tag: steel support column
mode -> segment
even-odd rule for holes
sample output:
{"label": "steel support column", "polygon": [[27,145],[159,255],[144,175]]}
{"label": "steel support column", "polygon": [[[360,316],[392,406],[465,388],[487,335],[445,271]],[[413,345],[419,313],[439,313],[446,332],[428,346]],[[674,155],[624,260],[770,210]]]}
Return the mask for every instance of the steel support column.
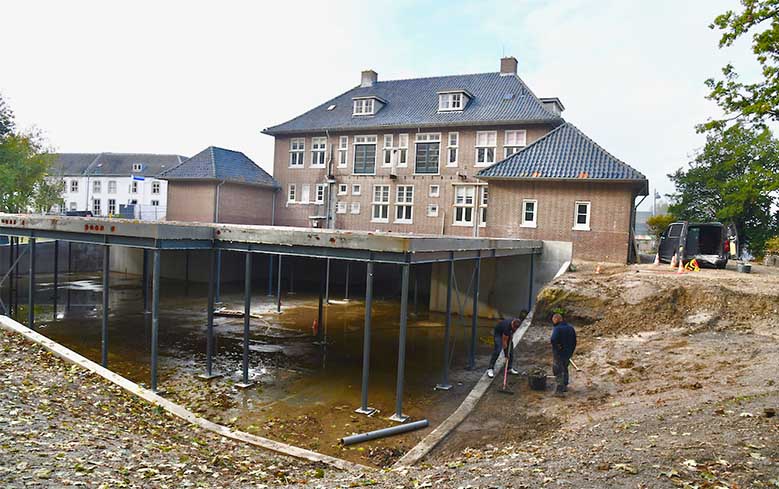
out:
{"label": "steel support column", "polygon": [[148,254],[148,250],[144,249],[142,252],[143,257],[142,264],[142,291],[143,309],[144,313],[149,313],[148,295],[149,271]]}
{"label": "steel support column", "polygon": [[534,256],[532,253],[530,257],[529,283],[528,284],[528,303],[527,310],[528,312],[532,309],[534,295],[533,293],[534,271]]}
{"label": "steel support column", "polygon": [[217,248],[216,253],[216,260],[215,293],[214,291],[215,299],[214,298],[215,304],[221,304],[221,282],[222,260],[222,250]]}
{"label": "steel support column", "polygon": [[[21,264],[20,262],[15,265],[14,282],[14,310],[16,318],[18,319],[19,313],[19,292],[20,288],[19,283],[19,278],[21,274]],[[18,260],[21,254],[20,247],[20,238],[16,236],[15,253],[15,260]]]}
{"label": "steel support column", "polygon": [[326,264],[326,268],[325,291],[325,303],[329,304],[329,293],[330,277],[331,259],[327,257]]}
{"label": "steel support column", "polygon": [[475,368],[475,356],[477,341],[478,311],[480,274],[481,256],[475,260],[475,268],[473,282],[473,295],[472,312],[471,333],[468,364],[468,369],[471,370]]}
{"label": "steel support column", "polygon": [[388,419],[401,423],[407,421],[409,417],[402,413],[402,408],[404,381],[406,353],[407,319],[408,321],[408,297],[410,264],[402,264],[402,271],[401,299],[400,312],[399,339],[397,374],[396,397],[396,408],[395,413]]}
{"label": "steel support column", "polygon": [[273,266],[274,256],[269,253],[268,275],[267,294],[268,298],[273,296],[273,274],[274,264]]}
{"label": "steel support column", "polygon": [[29,266],[28,289],[28,327],[34,330],[35,328],[35,314],[34,310],[35,304],[35,273],[36,251],[36,238],[30,238],[28,243],[29,251]]}
{"label": "steel support column", "polygon": [[449,381],[450,344],[451,338],[452,312],[452,294],[454,271],[455,264],[453,260],[449,262],[447,280],[446,309],[446,313],[445,324],[443,365],[442,378],[441,382],[434,387],[439,390],[450,390],[452,386]]}
{"label": "steel support column", "polygon": [[253,384],[249,382],[249,343],[251,311],[251,279],[252,271],[251,252],[245,252],[245,269],[244,300],[243,346],[242,365],[242,381],[235,385],[239,388],[248,388]]}
{"label": "steel support column", "polygon": [[281,313],[281,284],[282,262],[282,255],[278,255],[277,288],[277,295],[276,299],[277,313]]}
{"label": "steel support column", "polygon": [[208,297],[207,314],[206,351],[206,373],[200,376],[205,379],[209,380],[219,376],[213,373],[214,336],[213,327],[215,300],[216,257],[217,252],[213,249],[209,251]]}
{"label": "steel support column", "polygon": [[345,291],[344,300],[347,301],[349,300],[349,290],[350,268],[350,263],[348,260],[346,263],[345,285]]}
{"label": "steel support column", "polygon": [[325,267],[320,267],[320,280],[318,304],[317,328],[316,333],[317,339],[323,343],[324,337],[324,291]]}
{"label": "steel support column", "polygon": [[110,246],[105,244],[104,249],[102,279],[102,317],[101,340],[101,365],[106,368],[108,364],[108,325],[109,303],[110,281]]}
{"label": "steel support column", "polygon": [[9,317],[13,317],[13,280],[14,258],[14,237],[9,236],[9,244],[8,253],[9,257],[8,264],[8,273],[7,280],[8,284],[7,303],[7,314]]}
{"label": "steel support column", "polygon": [[[72,242],[68,242],[67,270],[68,280],[70,280],[70,275],[72,271]],[[69,312],[71,308],[71,291],[70,287],[66,287],[66,312]]]}
{"label": "steel support column", "polygon": [[361,406],[354,412],[367,415],[372,415],[376,410],[368,406],[368,391],[370,368],[371,331],[372,311],[373,289],[374,267],[374,263],[370,261],[367,264],[366,280],[365,301],[363,351],[362,381],[361,388]]}
{"label": "steel support column", "polygon": [[53,280],[53,294],[52,298],[53,308],[53,315],[52,320],[57,321],[58,297],[59,259],[59,240],[55,240],[53,244],[54,251]]}
{"label": "steel support column", "polygon": [[158,345],[159,315],[160,289],[160,270],[161,252],[158,248],[153,251],[152,293],[152,309],[151,313],[152,319],[151,344],[151,390],[157,393],[157,377]]}

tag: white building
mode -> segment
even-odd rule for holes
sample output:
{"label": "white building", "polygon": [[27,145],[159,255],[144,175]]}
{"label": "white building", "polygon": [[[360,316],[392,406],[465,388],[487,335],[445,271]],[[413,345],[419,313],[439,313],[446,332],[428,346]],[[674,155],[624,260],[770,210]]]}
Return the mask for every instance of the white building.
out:
{"label": "white building", "polygon": [[166,216],[167,202],[167,181],[156,178],[161,172],[179,164],[187,158],[177,155],[104,153],[95,154],[73,153],[59,153],[50,174],[51,178],[62,179],[64,186],[62,205],[54,208],[53,212],[89,211],[96,216],[120,215],[147,220],[164,220]]}

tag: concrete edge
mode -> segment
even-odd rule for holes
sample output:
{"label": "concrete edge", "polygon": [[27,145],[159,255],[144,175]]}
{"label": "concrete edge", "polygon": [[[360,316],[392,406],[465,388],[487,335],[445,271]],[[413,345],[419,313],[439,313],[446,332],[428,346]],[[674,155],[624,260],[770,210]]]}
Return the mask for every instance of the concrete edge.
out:
{"label": "concrete edge", "polygon": [[[460,425],[475,408],[494,380],[488,377],[485,372],[471,391],[456,410],[392,466],[393,470],[415,465],[440,443],[456,428]],[[533,321],[535,309],[534,305],[513,337],[513,347],[516,348]],[[566,260],[558,271],[553,280],[564,274],[568,269],[571,262]],[[501,371],[505,363],[505,357],[502,353],[495,365],[495,371]]]}
{"label": "concrete edge", "polygon": [[5,316],[0,315],[0,328],[19,334],[28,340],[41,346],[64,361],[78,365],[88,371],[98,375],[116,385],[148,402],[161,407],[167,412],[203,429],[234,440],[240,441],[285,455],[314,462],[323,463],[342,470],[366,472],[375,470],[369,467],[254,435],[241,431],[237,431],[199,417],[182,406],[172,402],[137,384],[99,365],[58,343]]}

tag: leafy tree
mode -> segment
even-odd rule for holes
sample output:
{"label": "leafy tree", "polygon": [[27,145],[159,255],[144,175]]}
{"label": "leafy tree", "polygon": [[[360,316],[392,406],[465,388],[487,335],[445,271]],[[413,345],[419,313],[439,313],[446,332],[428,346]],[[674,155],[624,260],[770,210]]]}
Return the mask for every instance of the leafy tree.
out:
{"label": "leafy tree", "polygon": [[15,130],[13,113],[0,96],[0,212],[26,212],[32,209],[39,210],[48,210],[53,205],[61,201],[61,185],[57,182],[47,182],[46,177],[53,162],[53,156],[45,150],[40,135],[34,132],[22,133]]}
{"label": "leafy tree", "polygon": [[779,216],[775,211],[779,198],[779,143],[767,128],[751,127],[737,124],[728,128],[716,128],[707,135],[706,145],[689,165],[687,169],[680,169],[668,176],[676,186],[676,193],[669,195],[672,201],[669,211],[680,219],[695,221],[718,221],[735,224],[742,244],[748,244],[750,250],[761,251],[767,239],[776,234],[779,229]]}
{"label": "leafy tree", "polygon": [[656,214],[658,215],[651,216],[647,218],[646,223],[650,233],[658,240],[662,234],[668,227],[670,224],[676,221],[676,216],[669,214]]}
{"label": "leafy tree", "polygon": [[752,50],[761,68],[761,78],[752,82],[741,81],[734,66],[730,63],[722,68],[723,79],[710,78],[705,83],[711,91],[707,98],[715,101],[727,115],[724,119],[712,120],[700,126],[698,130],[708,130],[722,128],[734,120],[749,124],[761,124],[772,121],[779,121],[779,0],[741,0],[742,10],[738,12],[730,10],[716,17],[709,27],[723,31],[719,43],[720,48],[731,46],[736,40],[752,32]]}

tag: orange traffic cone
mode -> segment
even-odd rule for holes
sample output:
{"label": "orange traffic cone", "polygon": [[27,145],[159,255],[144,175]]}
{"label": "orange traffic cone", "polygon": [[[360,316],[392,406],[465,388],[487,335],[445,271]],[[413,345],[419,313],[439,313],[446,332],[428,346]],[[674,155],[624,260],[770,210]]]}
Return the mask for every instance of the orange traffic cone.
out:
{"label": "orange traffic cone", "polygon": [[671,268],[672,270],[677,268],[678,265],[677,256],[678,255],[674,254],[671,261]]}
{"label": "orange traffic cone", "polygon": [[677,274],[681,274],[685,273],[685,267],[684,262],[683,260],[679,260]]}
{"label": "orange traffic cone", "polygon": [[660,265],[659,252],[656,255],[654,262],[655,267]]}

